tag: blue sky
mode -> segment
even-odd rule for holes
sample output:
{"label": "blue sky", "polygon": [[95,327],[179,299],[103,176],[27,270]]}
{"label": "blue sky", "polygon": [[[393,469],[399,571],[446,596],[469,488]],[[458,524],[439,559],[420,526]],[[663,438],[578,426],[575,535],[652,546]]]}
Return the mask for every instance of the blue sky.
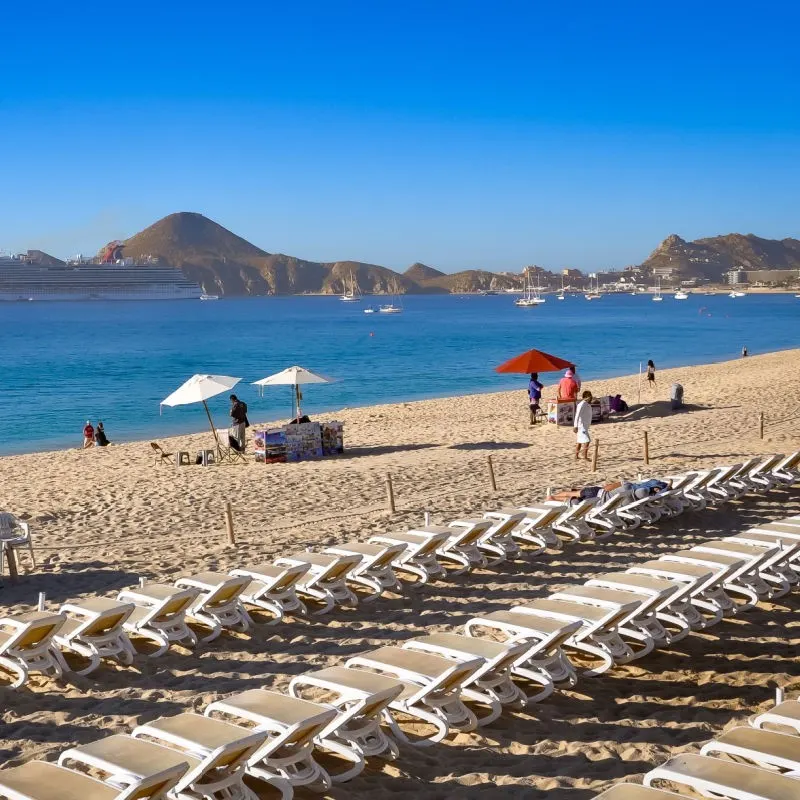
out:
{"label": "blue sky", "polygon": [[790,3],[660,3],[425,2],[183,3],[53,3],[4,5],[0,57],[0,249],[42,248],[57,255],[96,251],[107,239],[127,237],[171,211],[192,210],[209,216],[265,249],[317,260],[358,259],[401,269],[418,260],[449,271],[465,268],[516,269],[527,263],[593,269],[639,262],[670,232],[692,238],[736,231],[777,238],[800,235],[796,201],[800,184],[800,57],[796,40],[800,11]]}

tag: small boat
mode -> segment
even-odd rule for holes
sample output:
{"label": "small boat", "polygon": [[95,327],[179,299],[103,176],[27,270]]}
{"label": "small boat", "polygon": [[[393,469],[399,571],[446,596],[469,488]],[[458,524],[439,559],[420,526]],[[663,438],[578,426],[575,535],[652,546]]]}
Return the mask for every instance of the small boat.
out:
{"label": "small boat", "polygon": [[675,293],[674,298],[676,300],[684,300],[688,299],[688,295],[687,293],[682,291],[679,291]]}
{"label": "small boat", "polygon": [[589,289],[584,295],[587,300],[593,300],[600,299],[601,295],[599,291],[599,283],[593,286],[592,281],[593,277],[595,280],[597,275],[591,274],[589,276],[590,280],[590,284]]}
{"label": "small boat", "polygon": [[403,308],[395,305],[391,303],[387,304],[379,306],[379,313],[388,314],[398,314],[403,312]]}
{"label": "small boat", "polygon": [[727,295],[731,298],[735,298],[744,297],[747,293],[739,291],[733,290]]}
{"label": "small boat", "polygon": [[519,307],[532,307],[547,302],[541,297],[540,288],[534,289],[530,281],[527,267],[525,273],[525,284],[523,296],[514,301],[514,304]]}
{"label": "small boat", "polygon": [[659,302],[663,301],[663,298],[661,294],[660,278],[655,289],[653,297],[651,299],[655,302]]}
{"label": "small boat", "polygon": [[219,295],[210,294],[202,293],[199,298],[200,300],[205,301],[214,301],[219,299]]}
{"label": "small boat", "polygon": [[563,290],[557,294],[556,297],[557,300],[561,301],[565,300],[565,295]]}
{"label": "small boat", "polygon": [[363,309],[363,313],[368,314],[372,314],[376,313],[376,309],[372,307],[368,307]]}
{"label": "small boat", "polygon": [[347,285],[344,292],[339,299],[343,302],[360,302],[362,298],[358,292],[358,289],[352,269],[349,276],[349,285]]}

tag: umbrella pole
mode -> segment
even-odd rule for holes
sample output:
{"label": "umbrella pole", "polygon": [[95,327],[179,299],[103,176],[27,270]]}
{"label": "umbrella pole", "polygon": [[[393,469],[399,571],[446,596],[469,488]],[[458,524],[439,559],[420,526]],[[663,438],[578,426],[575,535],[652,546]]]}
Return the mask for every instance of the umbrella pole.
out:
{"label": "umbrella pole", "polygon": [[295,383],[295,391],[297,402],[297,416],[299,420],[301,413],[300,398],[300,394],[299,385]]}
{"label": "umbrella pole", "polygon": [[202,401],[208,418],[212,433],[214,437],[216,445],[217,456],[218,462],[221,458],[221,449],[219,441],[216,430],[214,427],[213,421],[211,416],[207,404],[205,400]]}

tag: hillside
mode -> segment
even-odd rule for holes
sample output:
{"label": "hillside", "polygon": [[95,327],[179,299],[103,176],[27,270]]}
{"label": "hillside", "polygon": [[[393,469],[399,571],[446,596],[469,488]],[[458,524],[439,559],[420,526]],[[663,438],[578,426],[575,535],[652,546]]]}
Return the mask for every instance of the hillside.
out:
{"label": "hillside", "polygon": [[429,291],[436,290],[458,294],[472,293],[489,290],[503,290],[507,288],[519,288],[522,284],[522,276],[516,276],[512,277],[482,270],[467,270],[452,274],[440,274],[440,276],[419,281],[422,288]]}
{"label": "hillside", "polygon": [[688,242],[674,234],[666,238],[641,265],[645,269],[672,267],[680,276],[706,278],[716,281],[724,280],[724,273],[736,266],[749,270],[766,269],[800,269],[800,241],[795,239],[771,240],[752,235],[732,234],[695,240]]}
{"label": "hillside", "polygon": [[409,279],[415,282],[420,283],[425,280],[429,280],[445,276],[445,273],[417,261],[409,267],[403,274]]}

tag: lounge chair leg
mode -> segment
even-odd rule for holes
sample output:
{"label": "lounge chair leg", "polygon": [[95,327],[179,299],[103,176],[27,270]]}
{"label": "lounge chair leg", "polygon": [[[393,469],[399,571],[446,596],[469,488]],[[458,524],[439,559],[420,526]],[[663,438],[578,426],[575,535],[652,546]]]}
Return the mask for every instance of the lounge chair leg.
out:
{"label": "lounge chair leg", "polygon": [[366,761],[364,757],[353,748],[344,743],[339,742],[329,738],[318,740],[317,745],[329,750],[344,758],[345,760],[353,762],[353,766],[343,772],[329,773],[331,781],[335,784],[348,781],[359,775],[365,767]]}
{"label": "lounge chair leg", "polygon": [[16,677],[15,681],[11,683],[11,688],[17,689],[24,684],[28,677],[28,671],[23,665],[0,655],[0,665],[10,671]]}

